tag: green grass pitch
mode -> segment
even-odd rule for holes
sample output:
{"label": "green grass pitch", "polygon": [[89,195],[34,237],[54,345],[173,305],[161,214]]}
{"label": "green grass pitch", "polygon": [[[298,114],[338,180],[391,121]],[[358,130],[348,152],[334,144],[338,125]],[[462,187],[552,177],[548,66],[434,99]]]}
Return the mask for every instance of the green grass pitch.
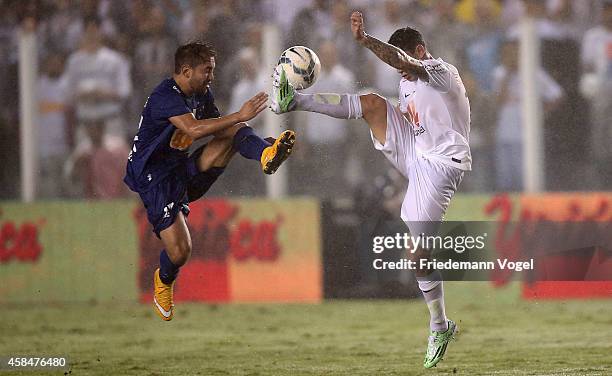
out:
{"label": "green grass pitch", "polygon": [[[333,301],[315,305],[281,304],[225,305],[179,304],[175,319],[168,323],[160,321],[149,305],[40,305],[4,306],[0,329],[0,356],[21,355],[68,355],[72,366],[70,375],[442,375],[612,375],[612,300],[552,302],[548,301],[528,302],[518,299],[518,285],[496,290],[481,282],[446,282],[447,314],[460,325],[460,337],[450,345],[444,360],[433,370],[422,369],[422,362],[426,344],[428,316],[422,300],[402,301]],[[23,375],[65,374],[57,371],[21,371]],[[0,371],[0,376],[20,373]]]}

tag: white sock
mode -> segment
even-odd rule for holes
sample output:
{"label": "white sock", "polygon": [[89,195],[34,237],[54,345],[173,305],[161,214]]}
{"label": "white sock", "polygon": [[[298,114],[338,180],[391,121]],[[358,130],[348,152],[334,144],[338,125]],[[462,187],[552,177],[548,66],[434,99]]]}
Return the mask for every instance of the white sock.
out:
{"label": "white sock", "polygon": [[425,277],[417,277],[417,281],[420,289],[422,292],[430,313],[430,327],[432,331],[445,331],[448,329],[447,318],[445,312],[443,284],[439,271],[434,271],[434,272]]}
{"label": "white sock", "polygon": [[330,93],[308,94],[303,94],[296,92],[295,95],[296,106],[294,110],[321,113],[335,118],[346,119],[357,119],[362,118],[362,110],[359,95],[355,94],[338,94]]}

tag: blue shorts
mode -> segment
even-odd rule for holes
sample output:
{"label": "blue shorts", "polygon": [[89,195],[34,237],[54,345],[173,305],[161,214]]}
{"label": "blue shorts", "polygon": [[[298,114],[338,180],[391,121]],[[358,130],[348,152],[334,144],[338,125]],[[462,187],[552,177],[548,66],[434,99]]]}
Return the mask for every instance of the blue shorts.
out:
{"label": "blue shorts", "polygon": [[188,203],[197,200],[205,194],[223,172],[224,168],[213,167],[203,172],[198,171],[197,161],[206,146],[204,145],[189,156],[188,161],[184,169],[180,169],[174,173],[167,176],[155,186],[145,192],[139,192],[142,201],[147,212],[148,221],[152,224],[154,233],[160,238],[160,232],[172,225],[178,215],[180,210],[186,217],[189,213]]}

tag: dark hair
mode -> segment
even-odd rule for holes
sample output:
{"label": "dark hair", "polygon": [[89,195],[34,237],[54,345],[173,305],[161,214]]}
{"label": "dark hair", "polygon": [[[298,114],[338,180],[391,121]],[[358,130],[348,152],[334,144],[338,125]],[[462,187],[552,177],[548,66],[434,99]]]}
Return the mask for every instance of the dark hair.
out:
{"label": "dark hair", "polygon": [[415,29],[410,27],[406,27],[397,30],[393,33],[389,39],[388,43],[397,47],[407,52],[413,53],[418,45],[423,45],[423,47],[427,47],[421,33]]}
{"label": "dark hair", "polygon": [[186,65],[193,68],[210,60],[211,58],[216,56],[216,52],[212,47],[212,46],[204,42],[193,42],[188,44],[180,46],[176,51],[174,60],[175,62],[175,73],[179,74],[183,65]]}

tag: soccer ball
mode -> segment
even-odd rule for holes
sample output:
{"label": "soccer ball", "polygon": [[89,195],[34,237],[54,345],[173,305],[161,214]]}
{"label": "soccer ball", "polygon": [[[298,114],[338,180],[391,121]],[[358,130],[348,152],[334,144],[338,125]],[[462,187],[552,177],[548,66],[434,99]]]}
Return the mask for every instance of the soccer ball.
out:
{"label": "soccer ball", "polygon": [[289,82],[295,89],[300,90],[308,88],[315,83],[320,73],[321,65],[318,57],[315,52],[308,48],[303,46],[293,46],[284,51],[281,55],[278,63],[284,70],[287,78]]}

